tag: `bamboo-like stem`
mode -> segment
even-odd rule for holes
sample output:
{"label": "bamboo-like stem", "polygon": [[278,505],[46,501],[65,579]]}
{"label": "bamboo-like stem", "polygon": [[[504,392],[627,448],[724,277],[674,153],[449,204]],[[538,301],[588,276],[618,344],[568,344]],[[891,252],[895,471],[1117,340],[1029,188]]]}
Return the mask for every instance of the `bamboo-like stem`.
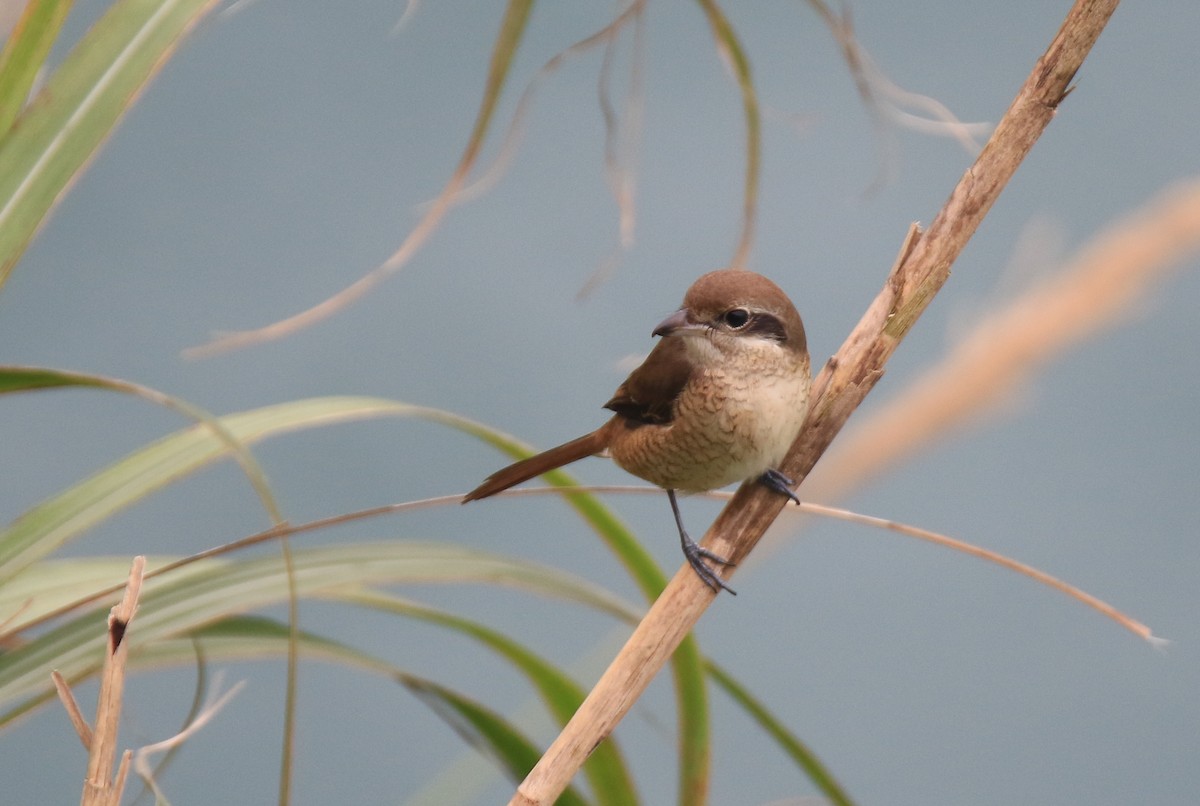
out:
{"label": "bamboo-like stem", "polygon": [[975,318],[971,329],[943,359],[851,431],[843,433],[806,481],[807,499],[831,501],[906,458],[1013,400],[1039,371],[1066,350],[1104,330],[1127,322],[1146,296],[1176,268],[1200,251],[1200,180],[1199,176],[1176,181],[1131,213],[1115,221],[1090,238],[1056,273],[1044,276],[1010,302]]}
{"label": "bamboo-like stem", "polygon": [[[965,173],[924,235],[912,230],[884,286],[837,354],[824,366],[816,381],[808,422],[780,468],[793,479],[803,479],[883,373],[886,361],[947,279],[953,263],[1027,153],[1053,117],[1074,76],[1115,9],[1118,0],[1077,0],[1054,39],[1036,65],[974,164]],[[715,598],[714,593],[684,564],[566,726],[518,788],[509,806],[549,806],[564,790],[593,749],[608,736]],[[786,499],[756,484],[743,484],[709,530],[703,543],[710,549],[737,562],[747,555],[782,509]]]}
{"label": "bamboo-like stem", "polygon": [[140,594],[146,561],[143,555],[134,558],[123,600],[111,610],[108,622],[108,638],[98,700],[96,724],[89,750],[88,766],[81,799],[82,806],[115,806],[119,804],[130,761],[130,753],[124,753],[115,781],[113,775],[128,649],[126,631],[135,614]]}

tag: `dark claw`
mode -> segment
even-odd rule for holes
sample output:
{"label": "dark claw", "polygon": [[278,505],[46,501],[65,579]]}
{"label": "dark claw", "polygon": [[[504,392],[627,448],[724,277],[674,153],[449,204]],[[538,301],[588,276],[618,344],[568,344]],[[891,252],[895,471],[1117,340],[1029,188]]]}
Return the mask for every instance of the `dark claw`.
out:
{"label": "dark claw", "polygon": [[700,546],[685,533],[681,533],[683,550],[685,556],[688,562],[703,582],[716,592],[724,590],[735,596],[737,592],[726,584],[704,560],[707,559],[722,565],[728,566],[733,564],[726,559]]}
{"label": "dark claw", "polygon": [[786,496],[800,506],[801,502],[793,489],[795,483],[788,477],[776,469],[768,469],[759,477],[758,481],[765,486],[774,491]]}
{"label": "dark claw", "polygon": [[736,596],[736,591],[729,587],[705,561],[706,559],[724,566],[735,565],[728,560],[698,545],[687,533],[683,525],[674,490],[667,489],[668,496],[677,525],[685,558],[702,581],[718,594],[722,589]]}

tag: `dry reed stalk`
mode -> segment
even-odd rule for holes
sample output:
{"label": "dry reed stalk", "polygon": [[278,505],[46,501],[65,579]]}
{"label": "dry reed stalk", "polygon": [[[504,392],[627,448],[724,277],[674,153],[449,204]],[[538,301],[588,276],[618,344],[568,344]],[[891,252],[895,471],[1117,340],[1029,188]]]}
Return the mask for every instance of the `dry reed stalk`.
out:
{"label": "dry reed stalk", "polygon": [[882,471],[1016,392],[1040,367],[1071,346],[1120,321],[1169,270],[1200,249],[1200,179],[1190,179],[1171,186],[1130,215],[1114,223],[1090,240],[1060,272],[1039,282],[1001,310],[985,317],[950,354],[876,414],[845,435],[805,483],[808,497],[829,502]]}
{"label": "dry reed stalk", "polygon": [[[1079,67],[1115,9],[1118,0],[1077,0],[1044,55],[1040,58],[985,147],[923,236],[912,230],[882,290],[844,344],[818,375],[809,421],[780,468],[793,479],[802,480],[882,374],[887,359],[947,279],[952,264],[1026,154],[1053,117]],[[547,806],[555,801],[593,750],[617,725],[716,596],[686,565],[680,569],[575,714],[515,792],[509,806]],[[781,510],[785,499],[758,485],[744,483],[708,531],[704,543],[710,549],[737,562],[750,551]]]}
{"label": "dry reed stalk", "polygon": [[108,621],[106,650],[101,678],[95,730],[88,726],[67,683],[57,671],[52,673],[52,678],[60,698],[82,742],[89,752],[88,766],[81,797],[81,806],[119,806],[131,759],[130,750],[123,754],[115,779],[111,776],[115,759],[129,644],[123,639],[136,611],[145,569],[145,556],[136,556],[133,561],[123,600],[111,609]]}

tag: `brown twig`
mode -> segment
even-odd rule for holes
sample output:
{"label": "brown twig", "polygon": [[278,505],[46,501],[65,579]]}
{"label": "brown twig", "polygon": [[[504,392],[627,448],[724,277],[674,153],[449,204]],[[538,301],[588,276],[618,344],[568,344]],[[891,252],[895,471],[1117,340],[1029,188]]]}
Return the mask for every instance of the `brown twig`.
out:
{"label": "brown twig", "polygon": [[[238,694],[245,685],[243,681],[236,684],[219,696],[212,692],[180,732],[166,740],[139,748],[134,757],[133,767],[156,798],[156,802],[166,802],[166,798],[160,789],[155,777],[156,771],[152,766],[150,759],[155,753],[172,752],[180,747],[217,715],[220,710]],[[213,690],[218,690],[222,687],[219,675]]]}
{"label": "brown twig", "polygon": [[806,482],[807,498],[829,501],[916,452],[1012,398],[1041,368],[1063,352],[1101,330],[1126,321],[1145,295],[1175,267],[1200,249],[1200,177],[1173,184],[1138,209],[1095,235],[1058,273],[1042,279],[1005,307],[979,318],[971,332],[946,357],[851,432],[844,433]]}
{"label": "brown twig", "polygon": [[77,732],[89,752],[88,767],[81,799],[82,806],[115,806],[120,802],[132,755],[128,750],[123,754],[116,778],[111,778],[115,759],[128,649],[125,634],[136,611],[145,568],[145,556],[136,556],[133,561],[123,600],[112,608],[108,621],[107,643],[97,708],[96,727],[94,731],[88,726],[66,681],[58,672],[51,673],[54,684]]}
{"label": "brown twig", "polygon": [[[883,288],[837,354],[826,364],[817,379],[809,421],[783,463],[782,471],[796,480],[803,479],[883,373],[885,363],[949,276],[950,267],[1054,114],[1077,70],[1115,9],[1118,0],[1077,0],[1044,55],[1040,58],[979,157],[962,178],[924,236],[909,238]],[[565,789],[591,751],[608,736],[716,596],[685,564],[670,583],[576,713],[514,794],[509,806],[548,806]],[[743,485],[709,530],[705,542],[710,549],[737,562],[750,551],[783,507],[783,498],[757,485]]]}
{"label": "brown twig", "polygon": [[91,727],[87,722],[67,681],[58,670],[52,670],[51,675],[56,692],[67,713],[69,718],[86,751],[91,749],[94,740]]}

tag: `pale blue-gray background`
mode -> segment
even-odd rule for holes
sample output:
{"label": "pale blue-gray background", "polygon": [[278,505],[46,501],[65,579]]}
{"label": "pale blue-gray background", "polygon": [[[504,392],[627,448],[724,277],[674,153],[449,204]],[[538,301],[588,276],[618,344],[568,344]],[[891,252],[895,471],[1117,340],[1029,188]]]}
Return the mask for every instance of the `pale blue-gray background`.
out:
{"label": "pale blue-gray background", "polygon": [[[646,125],[640,156],[637,241],[612,279],[581,304],[574,297],[615,243],[616,209],[604,186],[596,52],[572,62],[540,87],[516,163],[490,195],[456,210],[411,266],[345,313],[286,341],[196,363],[179,356],[214,330],[257,326],[297,311],[340,289],[390,254],[452,171],[474,116],[501,10],[499,4],[427,2],[400,34],[388,35],[404,4],[257,1],[205,21],[157,79],[66,199],[0,293],[0,361],[74,369],[133,379],[223,413],[320,394],[373,394],[452,409],[547,446],[596,426],[626,356],[649,350],[651,326],[676,306],[690,280],[732,255],[740,207],[743,136],[738,96],[695,4],[652,4],[647,20]],[[1008,416],[939,444],[844,502],[856,510],[934,528],[1017,556],[1111,601],[1175,642],[1161,654],[1078,604],[989,565],[860,527],[819,522],[737,577],[739,598],[722,597],[698,628],[703,646],[800,733],[863,804],[1193,804],[1200,796],[1199,385],[1196,315],[1200,284],[1194,260],[1125,323],[1054,363]],[[950,141],[901,132],[893,181],[868,198],[878,159],[868,119],[831,36],[801,2],[729,3],[768,108],[758,239],[751,264],[787,288],[804,315],[817,364],[835,350],[879,286],[909,221],[930,220],[970,158]],[[974,314],[988,308],[1017,244],[1030,227],[1051,227],[1066,251],[1198,165],[1200,4],[1162,2],[1121,7],[1078,77],[1078,86],[957,265],[948,286],[900,349],[868,407],[875,408],[941,355]],[[295,804],[404,803],[469,750],[423,706],[394,683],[325,665],[303,666]],[[858,36],[895,82],[939,99],[965,120],[997,121],[1070,4],[971,2],[855,3]],[[501,460],[465,437],[417,422],[376,421],[279,438],[258,450],[291,521],[468,489]],[[137,400],[69,391],[2,400],[3,520],[183,423]],[[309,540],[435,538],[539,559],[635,595],[616,563],[560,504],[523,498],[375,522]],[[183,753],[163,782],[176,804],[274,802],[280,723],[282,663],[231,666],[250,685]],[[226,464],[161,493],[70,547],[77,554],[188,553],[253,532],[267,523],[239,471]],[[439,631],[357,612],[305,607],[304,623],[481,697],[506,714],[528,713],[531,694],[507,667]],[[619,641],[610,621],[510,592],[457,588],[405,592],[484,619],[593,680]],[[62,713],[53,707],[0,736],[4,803],[64,803],[76,801],[85,759]],[[765,803],[812,793],[812,788],[721,694],[715,695],[715,804]],[[660,681],[619,730],[648,804],[674,800],[672,698]],[[545,59],[604,24],[609,4],[547,3],[537,6],[499,117],[506,123],[518,91]],[[169,736],[187,709],[193,672],[135,677],[122,741],[133,746]],[[680,562],[665,500],[612,501],[670,570]],[[482,804],[503,801],[511,788],[456,771],[460,789]],[[577,468],[589,482],[628,478],[598,460]],[[700,533],[717,506],[693,500],[685,516]],[[81,1],[70,23],[77,34],[105,5]]]}

